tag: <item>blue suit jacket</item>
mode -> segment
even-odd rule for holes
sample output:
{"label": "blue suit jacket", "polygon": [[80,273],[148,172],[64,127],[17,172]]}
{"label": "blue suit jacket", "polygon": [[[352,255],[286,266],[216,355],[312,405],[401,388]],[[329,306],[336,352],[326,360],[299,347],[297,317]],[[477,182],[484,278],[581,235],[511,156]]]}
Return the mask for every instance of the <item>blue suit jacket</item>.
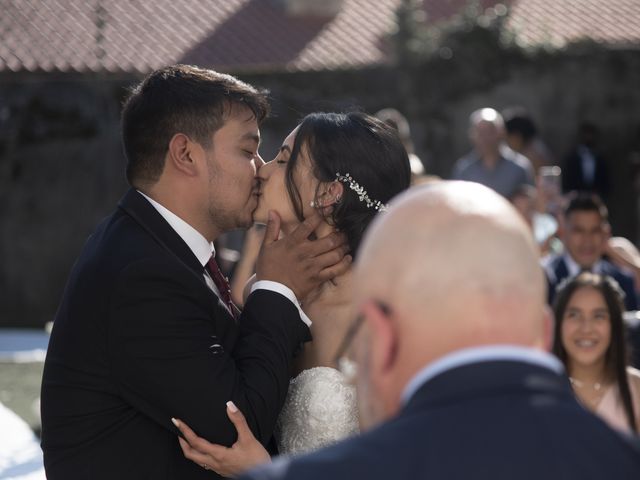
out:
{"label": "blue suit jacket", "polygon": [[[626,310],[637,310],[637,298],[634,286],[634,281],[632,276],[626,273],[613,264],[603,259],[602,262],[602,273],[615,279],[625,293],[625,306]],[[557,288],[563,280],[569,276],[569,271],[563,256],[559,255],[550,259],[545,268],[545,272],[548,284],[548,300],[549,304],[553,304]]]}
{"label": "blue suit jacket", "polygon": [[605,478],[621,480],[637,480],[640,476],[640,445],[612,430],[601,420],[584,410],[576,401],[566,378],[542,367],[515,361],[489,361],[459,367],[445,372],[426,382],[397,417],[371,431],[323,450],[299,457],[279,459],[271,465],[250,472],[244,479],[350,479],[430,479],[522,480],[563,479],[598,480]]}

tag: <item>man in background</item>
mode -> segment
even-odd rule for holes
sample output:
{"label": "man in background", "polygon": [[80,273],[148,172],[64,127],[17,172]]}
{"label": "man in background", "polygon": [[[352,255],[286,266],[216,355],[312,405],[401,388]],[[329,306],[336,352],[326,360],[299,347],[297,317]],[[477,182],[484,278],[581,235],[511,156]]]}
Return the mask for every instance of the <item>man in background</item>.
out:
{"label": "man in background", "polygon": [[546,258],[543,264],[548,282],[548,303],[553,303],[556,291],[561,282],[567,278],[571,278],[584,271],[612,276],[617,282],[625,293],[625,310],[637,310],[637,299],[633,276],[602,257],[607,247],[607,242],[610,236],[610,226],[608,220],[608,211],[605,205],[597,195],[583,192],[574,192],[569,198],[564,214],[564,226],[562,232],[562,239],[566,252]]}
{"label": "man in background", "polygon": [[457,161],[453,169],[452,178],[480,183],[494,190],[507,198],[511,198],[519,187],[524,184],[534,185],[534,173],[530,161],[522,155],[512,150],[504,143],[505,137],[504,122],[501,115],[495,110],[491,108],[483,108],[473,112],[469,119],[470,125],[469,136],[474,148],[468,154]]}

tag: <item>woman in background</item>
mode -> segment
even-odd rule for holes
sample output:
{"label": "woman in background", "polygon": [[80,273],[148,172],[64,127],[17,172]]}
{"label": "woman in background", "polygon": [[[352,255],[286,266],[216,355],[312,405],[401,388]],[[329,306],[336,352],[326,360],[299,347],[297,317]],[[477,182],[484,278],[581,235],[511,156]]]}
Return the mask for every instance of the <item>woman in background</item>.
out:
{"label": "woman in background", "polygon": [[582,273],[565,284],[558,293],[554,307],[556,321],[554,347],[554,352],[564,364],[576,396],[585,407],[601,417],[611,426],[617,429],[637,434],[640,429],[640,371],[628,366],[628,354],[625,339],[625,326],[623,320],[623,293],[613,278],[590,273]]}

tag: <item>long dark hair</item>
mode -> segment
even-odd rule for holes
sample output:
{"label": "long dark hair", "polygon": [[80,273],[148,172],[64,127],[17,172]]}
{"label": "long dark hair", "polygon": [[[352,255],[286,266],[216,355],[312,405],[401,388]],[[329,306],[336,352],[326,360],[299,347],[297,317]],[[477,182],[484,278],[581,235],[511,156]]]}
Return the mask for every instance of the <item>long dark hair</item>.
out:
{"label": "long dark hair", "polygon": [[[311,158],[313,176],[322,182],[335,182],[337,173],[344,175],[348,173],[366,192],[370,199],[386,203],[410,185],[410,165],[407,153],[396,131],[375,117],[359,112],[345,113],[314,113],[306,116],[300,124],[286,169],[286,187],[297,217],[303,220],[303,207],[300,193],[294,181],[294,173],[301,149],[305,146]],[[359,194],[349,188],[349,184],[343,183],[344,191],[341,202],[335,205],[327,221],[346,235],[351,252],[355,256],[364,231],[378,211],[359,199]]]}
{"label": "long dark hair", "polygon": [[581,288],[592,288],[601,293],[606,303],[609,315],[611,328],[611,340],[605,355],[605,372],[608,378],[612,379],[617,385],[629,425],[633,431],[637,431],[626,370],[629,358],[623,314],[624,308],[623,304],[624,294],[617,282],[612,277],[584,272],[562,285],[561,285],[554,304],[555,324],[555,332],[553,352],[567,367],[568,363],[568,356],[561,339],[561,331],[567,306],[574,293]]}

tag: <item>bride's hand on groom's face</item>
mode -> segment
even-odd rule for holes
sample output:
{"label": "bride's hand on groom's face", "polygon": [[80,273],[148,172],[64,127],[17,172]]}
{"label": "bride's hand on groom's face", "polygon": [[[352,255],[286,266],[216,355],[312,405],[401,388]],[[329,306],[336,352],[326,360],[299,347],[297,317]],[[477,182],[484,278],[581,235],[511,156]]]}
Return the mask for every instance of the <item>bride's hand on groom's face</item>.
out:
{"label": "bride's hand on groom's face", "polygon": [[179,443],[186,458],[206,469],[210,469],[225,477],[234,477],[257,465],[270,461],[270,455],[256,439],[247,425],[245,417],[231,401],[227,403],[227,415],[236,428],[238,435],[237,441],[230,448],[209,442],[205,439],[196,435],[185,423],[179,420],[171,419],[185,438],[178,437]]}
{"label": "bride's hand on groom's face", "polygon": [[352,258],[347,254],[349,250],[344,234],[332,233],[324,237],[311,241],[309,237],[321,223],[322,217],[316,212],[307,218],[290,234],[278,239],[280,228],[280,219],[276,212],[270,211],[265,235],[256,266],[256,274],[257,280],[269,280],[281,283],[290,288],[299,300],[304,298],[322,283],[344,273],[349,268]]}

